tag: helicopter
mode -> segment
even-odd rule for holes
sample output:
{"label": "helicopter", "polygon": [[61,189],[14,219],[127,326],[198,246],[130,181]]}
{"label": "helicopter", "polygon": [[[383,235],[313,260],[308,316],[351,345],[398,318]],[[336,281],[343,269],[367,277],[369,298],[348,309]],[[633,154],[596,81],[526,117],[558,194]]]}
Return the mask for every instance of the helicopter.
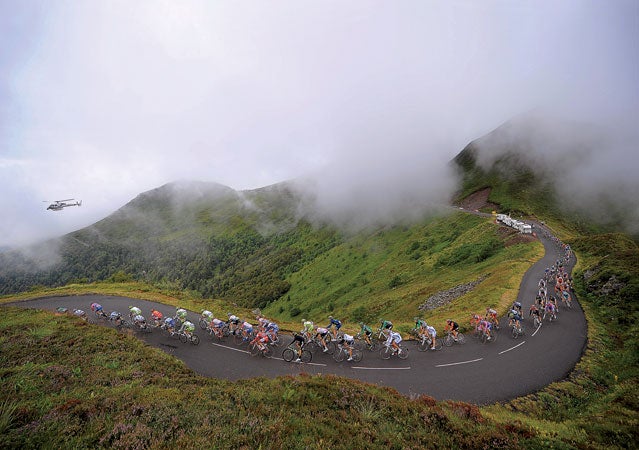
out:
{"label": "helicopter", "polygon": [[[70,206],[81,206],[82,202],[81,200],[71,203],[67,203],[72,201],[75,199],[65,199],[63,200],[57,200],[50,204],[47,208],[47,210],[58,211]],[[48,201],[43,201],[46,202]]]}

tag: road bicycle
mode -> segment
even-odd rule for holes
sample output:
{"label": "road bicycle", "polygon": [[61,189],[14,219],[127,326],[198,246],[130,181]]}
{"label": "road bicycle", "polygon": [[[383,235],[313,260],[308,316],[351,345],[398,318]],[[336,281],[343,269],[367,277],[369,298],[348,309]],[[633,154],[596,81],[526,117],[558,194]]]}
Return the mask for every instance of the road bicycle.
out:
{"label": "road bicycle", "polygon": [[357,347],[361,348],[365,348],[371,352],[378,351],[380,347],[381,343],[377,339],[373,339],[371,334],[371,338],[367,341],[365,337],[360,333],[354,336],[356,343]]}
{"label": "road bicycle", "polygon": [[418,336],[417,347],[419,351],[427,351],[431,349],[439,351],[443,348],[443,339],[439,338],[436,338],[434,348],[432,345],[432,338],[426,334]]}
{"label": "road bicycle", "polygon": [[273,354],[273,350],[270,345],[259,342],[251,342],[249,345],[249,352],[251,356],[256,356],[260,354],[264,357],[270,358]]}
{"label": "road bicycle", "polygon": [[519,337],[524,335],[524,328],[520,321],[515,321],[515,322],[512,327],[512,336],[514,339],[518,339]]}
{"label": "road bicycle", "polygon": [[452,346],[454,344],[463,344],[467,341],[463,333],[459,332],[457,333],[457,337],[455,338],[451,332],[447,330],[447,335],[444,339],[444,344],[448,347]]}
{"label": "road bicycle", "polygon": [[380,355],[382,359],[387,360],[391,358],[394,355],[403,360],[408,358],[409,351],[405,348],[400,345],[398,349],[394,349],[391,345],[385,345],[380,351]]}
{"label": "road bicycle", "polygon": [[534,327],[537,328],[542,325],[542,321],[541,317],[535,314],[534,313],[533,318]]}
{"label": "road bicycle", "polygon": [[290,362],[297,358],[299,358],[301,362],[307,363],[311,362],[312,358],[312,353],[303,346],[300,352],[295,344],[291,343],[287,348],[285,348],[282,354],[282,358],[287,362]]}
{"label": "road bicycle", "polygon": [[200,341],[200,338],[194,333],[187,333],[183,331],[179,331],[175,333],[177,333],[181,342],[183,343],[187,343],[188,342],[193,345],[199,345]]}
{"label": "road bicycle", "polygon": [[325,348],[320,340],[320,336],[314,336],[307,340],[306,344],[305,344],[310,352],[314,352],[321,349],[325,353],[331,355],[334,353],[335,349],[334,343],[330,341],[327,337],[328,337],[328,332],[325,338]]}
{"label": "road bicycle", "polygon": [[[333,357],[336,362],[341,362],[349,356],[349,349],[341,344],[338,344],[337,349],[334,354]],[[363,354],[361,350],[356,348],[352,348],[352,361],[359,362],[363,359]]]}
{"label": "road bicycle", "polygon": [[486,330],[481,330],[480,333],[479,340],[483,343],[490,343],[495,341],[496,339],[496,335],[494,332]]}
{"label": "road bicycle", "polygon": [[546,319],[546,316],[548,316],[548,321],[551,322],[556,321],[557,319],[557,317],[556,310],[545,310],[544,313],[542,321]]}

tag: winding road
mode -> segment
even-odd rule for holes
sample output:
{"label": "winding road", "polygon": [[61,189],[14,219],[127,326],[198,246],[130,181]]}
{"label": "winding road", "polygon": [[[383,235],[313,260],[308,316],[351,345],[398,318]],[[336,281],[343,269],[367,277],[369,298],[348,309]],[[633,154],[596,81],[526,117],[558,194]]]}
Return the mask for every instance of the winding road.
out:
{"label": "winding road", "polygon": [[[553,382],[565,378],[581,357],[587,341],[587,324],[581,307],[576,299],[571,310],[560,307],[557,321],[543,324],[539,329],[534,329],[532,321],[527,315],[527,309],[534,301],[544,269],[551,266],[561,255],[560,250],[549,238],[538,236],[545,248],[545,256],[531,267],[525,274],[520,285],[518,300],[522,303],[526,317],[524,321],[525,335],[516,340],[510,336],[506,318],[501,322],[502,329],[494,343],[483,344],[469,337],[465,345],[454,345],[441,351],[419,352],[412,342],[403,341],[410,352],[408,360],[382,360],[377,353],[364,350],[364,359],[358,363],[336,363],[331,356],[317,352],[309,364],[283,362],[280,357],[283,346],[276,350],[272,359],[250,357],[244,347],[236,347],[230,339],[220,343],[214,342],[201,330],[197,331],[202,340],[198,347],[163,336],[158,330],[151,333],[137,333],[138,337],[183,361],[196,372],[205,376],[232,380],[300,374],[333,374],[393,388],[406,395],[426,394],[440,400],[459,400],[479,404],[486,404],[503,401],[534,392]],[[130,305],[137,305],[146,316],[153,307],[167,315],[174,315],[174,307],[143,300],[100,295],[81,296],[48,297],[11,304],[24,307],[52,310],[58,307],[79,308],[89,312],[91,302],[99,302],[107,312],[115,310],[125,313]],[[189,312],[189,320],[197,324],[199,313]],[[571,271],[575,263],[574,256],[566,268]]]}

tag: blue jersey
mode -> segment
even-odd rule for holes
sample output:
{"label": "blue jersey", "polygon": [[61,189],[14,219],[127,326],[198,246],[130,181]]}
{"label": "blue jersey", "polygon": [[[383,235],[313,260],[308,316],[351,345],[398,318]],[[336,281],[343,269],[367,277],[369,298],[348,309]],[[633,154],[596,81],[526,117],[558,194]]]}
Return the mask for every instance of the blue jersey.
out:
{"label": "blue jersey", "polygon": [[330,329],[334,324],[336,328],[336,329],[340,329],[342,324],[340,323],[342,322],[336,319],[332,318],[331,317],[329,325],[326,327]]}

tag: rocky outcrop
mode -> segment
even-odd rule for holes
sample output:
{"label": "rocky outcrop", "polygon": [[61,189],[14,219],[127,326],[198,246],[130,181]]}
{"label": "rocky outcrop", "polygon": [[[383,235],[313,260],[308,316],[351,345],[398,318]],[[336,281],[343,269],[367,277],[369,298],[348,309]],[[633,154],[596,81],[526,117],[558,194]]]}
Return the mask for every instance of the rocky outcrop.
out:
{"label": "rocky outcrop", "polygon": [[488,277],[488,273],[474,281],[464,284],[459,285],[447,290],[439,292],[429,297],[425,302],[417,308],[422,311],[426,311],[435,309],[449,303],[471,291]]}

